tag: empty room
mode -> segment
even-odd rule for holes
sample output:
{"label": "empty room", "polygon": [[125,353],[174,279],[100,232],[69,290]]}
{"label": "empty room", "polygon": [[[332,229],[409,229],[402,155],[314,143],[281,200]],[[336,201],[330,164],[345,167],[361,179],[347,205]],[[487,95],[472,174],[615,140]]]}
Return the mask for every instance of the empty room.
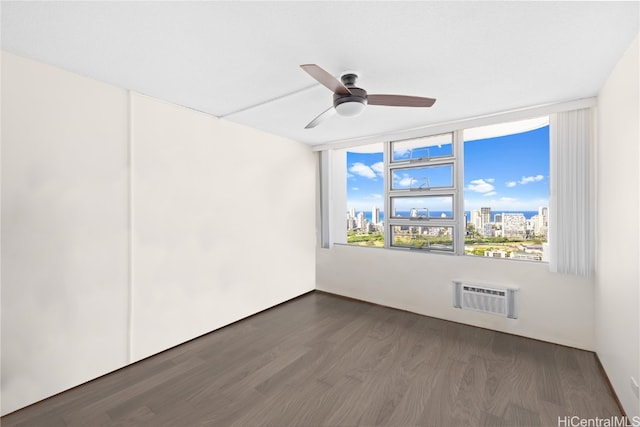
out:
{"label": "empty room", "polygon": [[640,2],[636,1],[308,1],[1,1],[1,31],[1,425],[16,426],[640,426]]}

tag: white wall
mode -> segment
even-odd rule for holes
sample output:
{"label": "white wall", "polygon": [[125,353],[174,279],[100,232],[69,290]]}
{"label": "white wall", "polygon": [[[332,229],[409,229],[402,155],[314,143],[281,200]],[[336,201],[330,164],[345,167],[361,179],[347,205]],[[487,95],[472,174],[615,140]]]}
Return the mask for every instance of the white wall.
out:
{"label": "white wall", "polygon": [[[549,273],[547,265],[530,262],[512,261],[466,256],[454,256],[342,245],[336,245],[331,249],[317,249],[317,289],[434,317],[590,350],[594,347],[593,328],[593,286],[590,280],[578,277]],[[519,288],[519,318],[514,320],[492,315],[453,308],[452,300],[452,280],[459,280]]]}
{"label": "white wall", "polygon": [[309,147],[136,94],[3,52],[2,57],[2,415],[313,289],[315,274],[315,158]]}
{"label": "white wall", "polygon": [[[317,289],[439,318],[590,350],[594,350],[593,279],[550,273],[547,263],[492,259],[480,257],[417,253],[408,251],[340,245],[336,245],[331,249],[317,249],[316,283]],[[519,318],[514,320],[487,314],[453,308],[452,283],[456,280],[519,288]],[[346,172],[346,155],[344,150],[335,150],[332,154],[333,192],[332,196],[331,219],[335,241],[345,240]]]}
{"label": "white wall", "polygon": [[126,91],[12,55],[3,53],[2,58],[2,325],[2,410],[3,414],[127,364],[128,221],[127,206],[127,95]]}
{"label": "white wall", "polygon": [[596,324],[596,351],[628,416],[640,416],[640,403],[630,387],[630,375],[640,382],[640,278],[639,274],[640,248],[639,218],[640,182],[640,131],[639,42],[637,37],[634,42],[612,72],[598,97],[597,188],[597,246],[595,300]]}
{"label": "white wall", "polygon": [[133,235],[134,285],[132,342],[133,360],[139,359],[314,289],[315,283],[315,158],[309,147],[187,109],[135,94],[132,99],[133,149]]}

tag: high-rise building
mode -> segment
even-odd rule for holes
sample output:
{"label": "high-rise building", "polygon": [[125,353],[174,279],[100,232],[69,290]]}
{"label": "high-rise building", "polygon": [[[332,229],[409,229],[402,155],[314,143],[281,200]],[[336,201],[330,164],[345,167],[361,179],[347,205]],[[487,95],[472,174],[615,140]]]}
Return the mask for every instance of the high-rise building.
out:
{"label": "high-rise building", "polygon": [[357,227],[362,230],[365,230],[367,226],[364,212],[359,212],[357,215]]}
{"label": "high-rise building", "polygon": [[548,207],[539,207],[538,211],[538,215],[539,215],[545,218],[546,220],[548,217]]}
{"label": "high-rise building", "polygon": [[525,236],[526,226],[526,219],[523,213],[502,213],[502,228],[504,237],[509,237],[522,238]]}
{"label": "high-rise building", "polygon": [[483,228],[486,224],[491,223],[491,208],[489,207],[481,207],[480,213],[481,217],[481,225]]}
{"label": "high-rise building", "polygon": [[539,207],[538,214],[531,217],[530,224],[530,228],[533,232],[537,238],[546,238],[548,231],[548,207]]}
{"label": "high-rise building", "polygon": [[371,216],[373,224],[379,224],[380,222],[380,209],[377,207],[373,207],[372,212],[372,216]]}
{"label": "high-rise building", "polygon": [[352,218],[356,218],[356,212],[355,208],[352,207],[350,210],[349,217]]}
{"label": "high-rise building", "polygon": [[539,234],[546,237],[548,234],[548,228],[549,216],[548,207],[539,207],[538,211],[539,221]]}
{"label": "high-rise building", "polygon": [[483,225],[482,231],[482,235],[486,237],[492,237],[494,236],[494,232],[493,225],[489,222]]}
{"label": "high-rise building", "polygon": [[533,215],[527,222],[527,228],[531,230],[536,236],[540,236],[541,232],[541,225],[543,221],[540,215]]}
{"label": "high-rise building", "polygon": [[482,226],[481,215],[479,210],[472,210],[471,213],[471,218],[470,220],[472,224],[473,224],[476,231],[476,232],[481,233],[482,231]]}

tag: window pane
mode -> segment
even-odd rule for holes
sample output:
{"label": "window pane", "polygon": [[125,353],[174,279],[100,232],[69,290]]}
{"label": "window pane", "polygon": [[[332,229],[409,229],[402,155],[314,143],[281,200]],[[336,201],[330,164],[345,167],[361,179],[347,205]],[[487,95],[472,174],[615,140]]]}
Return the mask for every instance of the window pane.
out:
{"label": "window pane", "polygon": [[392,190],[407,189],[413,189],[418,190],[432,188],[451,188],[453,185],[453,166],[450,164],[444,165],[423,167],[394,169],[393,171]]}
{"label": "window pane", "polygon": [[444,157],[449,157],[453,155],[452,145],[453,139],[453,135],[450,133],[446,134],[427,137],[392,142],[392,157],[391,162],[426,159]]}
{"label": "window pane", "polygon": [[384,215],[383,146],[381,143],[351,148],[347,152],[347,210],[346,214],[347,228],[347,243],[352,245],[378,247],[384,247]]}
{"label": "window pane", "polygon": [[392,246],[415,248],[431,250],[436,250],[453,251],[453,227],[435,227],[429,226],[407,225],[400,226],[395,224],[391,229]]}
{"label": "window pane", "polygon": [[464,190],[466,227],[465,244],[465,253],[469,255],[539,261],[544,259],[548,232],[549,204],[549,133],[548,117],[464,130],[464,171],[465,181]]}
{"label": "window pane", "polygon": [[393,218],[440,218],[453,219],[453,196],[425,196],[423,197],[391,197],[391,210]]}

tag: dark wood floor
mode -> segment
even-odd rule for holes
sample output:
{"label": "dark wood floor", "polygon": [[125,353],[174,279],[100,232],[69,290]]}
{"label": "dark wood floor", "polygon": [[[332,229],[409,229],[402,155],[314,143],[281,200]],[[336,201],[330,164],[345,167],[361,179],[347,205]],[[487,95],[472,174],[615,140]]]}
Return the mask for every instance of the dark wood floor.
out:
{"label": "dark wood floor", "polygon": [[620,412],[592,353],[436,319],[319,293],[311,293],[19,411],[1,418],[1,426],[339,426],[558,426],[558,417],[577,415],[584,418],[620,416]]}

